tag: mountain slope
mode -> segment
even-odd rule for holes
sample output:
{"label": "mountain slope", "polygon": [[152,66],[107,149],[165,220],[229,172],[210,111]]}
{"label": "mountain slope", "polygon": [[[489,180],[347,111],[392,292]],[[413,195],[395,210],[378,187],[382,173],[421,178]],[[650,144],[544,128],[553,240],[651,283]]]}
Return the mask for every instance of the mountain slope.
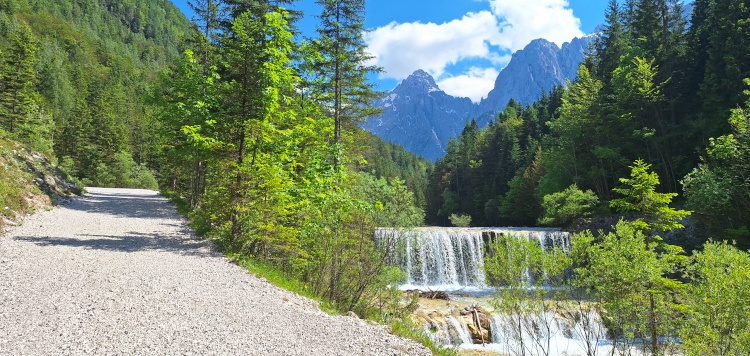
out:
{"label": "mountain slope", "polygon": [[[593,37],[574,38],[560,48],[555,44],[544,39],[538,39],[533,41],[522,50],[515,53],[506,68],[501,71],[496,80],[493,90],[480,102],[478,111],[483,113],[495,110],[502,110],[507,104],[510,99],[525,104],[531,103],[541,96],[542,91],[548,91],[556,85],[564,84],[566,80],[575,78],[578,67],[583,60],[588,46],[592,42]],[[481,127],[487,123],[478,122]]]}
{"label": "mountain slope", "polygon": [[469,98],[457,98],[447,94],[439,88],[432,77],[422,70],[417,70],[400,84],[382,100],[375,105],[383,108],[383,114],[369,120],[361,126],[388,142],[394,142],[403,146],[409,151],[417,153],[430,160],[434,160],[442,156],[447,143],[450,138],[458,135],[463,128],[467,118],[476,114],[477,106],[473,104]]}
{"label": "mountain slope", "polygon": [[416,71],[399,85],[382,100],[375,104],[383,109],[383,113],[368,120],[362,127],[387,141],[402,145],[408,150],[431,160],[436,160],[444,155],[449,140],[460,134],[468,120],[475,118],[480,127],[486,126],[507,104],[511,98],[523,104],[528,104],[539,98],[543,91],[550,91],[554,86],[564,84],[569,79],[574,79],[579,65],[582,61],[589,45],[595,37],[587,36],[564,44],[561,48],[551,42],[541,39],[534,40],[522,50],[515,53],[507,67],[502,70],[496,80],[494,88],[479,104],[472,103],[470,99],[453,97],[440,90],[432,76],[421,70]]}
{"label": "mountain slope", "polygon": [[13,0],[0,2],[0,61],[6,64],[0,68],[0,77],[9,78],[4,69],[11,68],[8,61],[15,61],[25,66],[16,94],[25,96],[23,116],[12,119],[18,122],[31,122],[23,133],[19,125],[13,125],[6,107],[0,106],[1,127],[12,137],[28,147],[49,154],[53,152],[68,171],[89,185],[118,185],[122,179],[122,172],[116,172],[114,166],[138,166],[154,155],[155,115],[146,98],[160,71],[171,64],[192,37],[192,26],[185,16],[168,0],[115,1],[111,0]]}

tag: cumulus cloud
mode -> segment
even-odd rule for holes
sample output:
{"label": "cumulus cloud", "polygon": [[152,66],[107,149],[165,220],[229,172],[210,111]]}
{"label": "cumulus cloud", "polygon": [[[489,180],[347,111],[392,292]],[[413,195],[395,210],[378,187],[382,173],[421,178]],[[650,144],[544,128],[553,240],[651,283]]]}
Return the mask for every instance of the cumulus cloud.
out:
{"label": "cumulus cloud", "polygon": [[441,24],[416,22],[399,24],[394,22],[366,34],[366,40],[369,50],[375,57],[376,64],[384,68],[386,72],[384,76],[396,79],[403,79],[417,69],[422,69],[434,76],[439,76],[443,74],[447,65],[452,64],[464,59],[488,57],[491,53],[488,44],[496,45],[500,44],[498,20],[489,10],[476,13],[468,13],[460,19]]}
{"label": "cumulus cloud", "polygon": [[[489,10],[465,14],[462,18],[441,24],[416,22],[408,23],[391,23],[366,34],[369,52],[374,55],[374,63],[384,68],[383,77],[402,80],[417,69],[425,70],[436,78],[442,89],[453,95],[468,97],[477,100],[488,93],[494,84],[495,77],[491,77],[492,72],[497,73],[509,60],[508,54],[523,48],[533,39],[544,38],[559,45],[583,34],[580,29],[580,20],[574,16],[567,0],[486,0]],[[474,61],[472,66],[462,65],[462,61]],[[487,63],[482,68],[476,65],[477,60]],[[452,71],[445,70],[450,66]]]}
{"label": "cumulus cloud", "polygon": [[515,51],[524,48],[532,39],[543,38],[560,45],[576,37],[582,36],[580,19],[576,18],[567,0],[537,0],[529,1],[507,0],[491,0],[490,3],[493,13],[500,21],[501,32],[499,38],[502,47]]}
{"label": "cumulus cloud", "polygon": [[494,82],[499,73],[495,68],[485,68],[471,67],[467,72],[460,75],[448,77],[440,80],[437,83],[442,90],[451,95],[462,97],[467,97],[471,99],[475,102],[479,102],[484,97],[493,89]]}

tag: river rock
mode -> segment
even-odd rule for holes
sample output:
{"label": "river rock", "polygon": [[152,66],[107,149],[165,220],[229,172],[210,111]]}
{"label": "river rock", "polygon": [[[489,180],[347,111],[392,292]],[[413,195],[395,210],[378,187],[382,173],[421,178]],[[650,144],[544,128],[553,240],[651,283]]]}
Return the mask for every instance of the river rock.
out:
{"label": "river rock", "polygon": [[479,306],[467,306],[459,312],[467,324],[472,338],[472,342],[476,344],[483,344],[490,343],[491,333],[491,324],[488,311]]}
{"label": "river rock", "polygon": [[432,299],[450,300],[450,298],[448,294],[444,291],[424,291],[419,293],[419,297],[423,298]]}

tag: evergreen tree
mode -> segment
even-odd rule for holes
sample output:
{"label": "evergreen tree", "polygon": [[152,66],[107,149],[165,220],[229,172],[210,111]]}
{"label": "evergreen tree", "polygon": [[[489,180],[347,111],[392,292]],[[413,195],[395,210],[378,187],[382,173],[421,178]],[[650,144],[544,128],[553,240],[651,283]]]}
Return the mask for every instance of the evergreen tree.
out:
{"label": "evergreen tree", "polygon": [[736,94],[742,92],[744,78],[750,78],[750,28],[745,25],[750,15],[750,8],[745,1],[741,0],[711,1],[705,25],[705,34],[708,34],[708,44],[705,76],[701,88],[700,96],[703,106],[703,119],[704,123],[700,128],[705,138],[710,137],[717,137],[729,131],[725,118],[729,116],[730,110],[742,103],[742,97]]}
{"label": "evergreen tree", "polygon": [[626,43],[624,28],[621,21],[621,12],[618,4],[616,0],[610,0],[605,14],[606,20],[606,26],[601,36],[597,37],[595,44],[596,68],[596,74],[605,83],[609,81],[613,72],[619,65],[621,56],[624,55]]}
{"label": "evergreen tree", "polygon": [[[366,75],[379,72],[380,68],[366,64],[373,57],[366,52],[366,45],[363,39],[365,0],[317,0],[318,4],[324,8],[319,18],[321,22],[318,31],[320,37],[313,42],[313,47],[320,57],[315,66],[316,77],[312,84],[315,91],[314,96],[318,102],[328,107],[334,120],[334,135],[331,140],[336,144],[343,144],[343,133],[344,127],[363,120],[379,111],[371,105],[380,94],[368,80]],[[334,161],[337,167],[340,163],[340,153],[335,153]]]}
{"label": "evergreen tree", "polygon": [[212,48],[218,39],[221,22],[225,15],[226,9],[220,0],[191,0],[187,3],[194,13],[193,22],[203,36],[198,39],[200,50],[201,63],[208,68],[210,65],[209,59],[212,54]]}
{"label": "evergreen tree", "polygon": [[646,247],[650,245],[652,241],[661,242],[661,237],[651,235],[656,232],[665,232],[684,227],[679,221],[692,214],[688,211],[671,209],[669,205],[677,193],[656,193],[656,188],[659,184],[658,173],[649,171],[651,166],[641,160],[636,160],[631,167],[630,178],[621,178],[622,187],[614,188],[614,191],[624,196],[611,201],[610,205],[621,213],[636,212],[636,218],[632,225],[644,233]]}
{"label": "evergreen tree", "polygon": [[2,127],[19,139],[28,144],[34,143],[35,139],[44,140],[48,143],[41,145],[52,148],[51,131],[52,123],[48,115],[44,113],[40,96],[36,89],[37,80],[35,68],[39,47],[39,43],[26,23],[14,18],[12,25],[14,25],[9,34],[9,47],[3,55],[2,72],[0,76],[0,117],[2,117]]}

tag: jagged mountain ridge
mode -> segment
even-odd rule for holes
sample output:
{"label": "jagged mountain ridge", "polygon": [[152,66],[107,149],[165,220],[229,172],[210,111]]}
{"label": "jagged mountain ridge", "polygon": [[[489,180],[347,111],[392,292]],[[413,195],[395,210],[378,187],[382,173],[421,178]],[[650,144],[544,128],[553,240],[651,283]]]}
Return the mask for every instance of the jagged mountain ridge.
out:
{"label": "jagged mountain ridge", "polygon": [[553,43],[543,39],[534,40],[523,49],[514,53],[510,62],[498,75],[493,90],[478,103],[472,103],[470,99],[453,97],[441,90],[429,74],[421,70],[417,70],[400,84],[383,99],[374,104],[383,109],[383,113],[370,119],[361,126],[384,140],[402,145],[409,151],[421,155],[430,160],[436,160],[443,156],[449,139],[460,134],[468,120],[475,118],[480,127],[484,127],[495,117],[497,112],[503,109],[511,98],[523,104],[531,103],[540,97],[543,91],[548,91],[556,85],[563,84],[569,79],[575,79],[577,69],[595,36],[587,36],[580,38],[576,38],[560,47]]}
{"label": "jagged mountain ridge", "polygon": [[387,141],[391,141],[404,146],[407,150],[421,155],[428,159],[435,160],[444,153],[445,146],[449,139],[458,135],[463,128],[467,118],[476,115],[478,107],[468,98],[456,98],[439,89],[432,76],[421,70],[417,70],[400,84],[383,99],[375,105],[384,109],[382,114],[367,121],[362,127]]}

